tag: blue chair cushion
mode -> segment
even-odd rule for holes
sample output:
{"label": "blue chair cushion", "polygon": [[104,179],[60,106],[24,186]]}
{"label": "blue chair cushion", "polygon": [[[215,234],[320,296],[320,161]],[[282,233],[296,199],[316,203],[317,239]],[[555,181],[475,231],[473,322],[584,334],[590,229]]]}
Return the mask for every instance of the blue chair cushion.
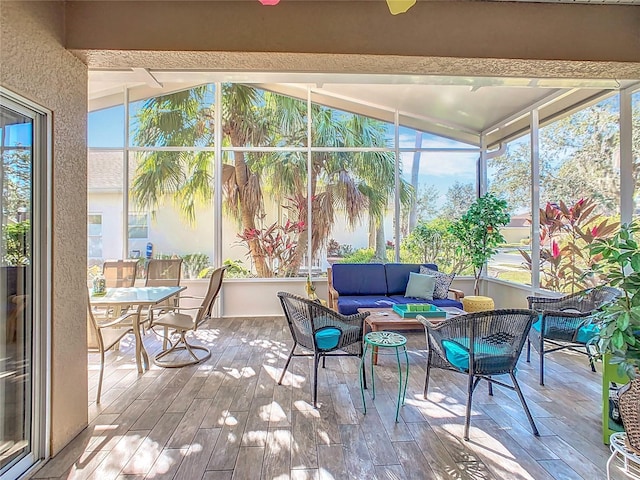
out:
{"label": "blue chair cushion", "polygon": [[383,264],[341,264],[337,263],[332,266],[332,284],[334,289],[339,293],[340,297],[345,296],[357,296],[386,295],[387,289],[385,274],[385,268]]}
{"label": "blue chair cushion", "polygon": [[462,309],[463,307],[462,303],[456,300],[452,299],[437,299],[429,300],[408,298],[403,295],[395,295],[387,298],[394,303],[400,304],[417,303],[427,303],[435,305],[439,307],[456,307]]}
{"label": "blue chair cushion", "polygon": [[360,296],[340,296],[338,299],[338,312],[344,315],[349,315],[358,313],[358,308],[392,308],[394,302],[388,297],[381,295],[364,295]]}
{"label": "blue chair cushion", "polygon": [[330,350],[334,348],[338,345],[340,339],[341,333],[342,333],[340,329],[332,327],[327,327],[315,332],[315,339],[317,348],[321,350]]}
{"label": "blue chair cushion", "polygon": [[[598,337],[601,329],[600,325],[594,324],[588,324],[580,327],[578,330],[576,337],[576,342],[579,343],[586,344],[591,342]],[[538,333],[541,329],[541,315],[539,315],[539,319],[531,325]]]}
{"label": "blue chair cushion", "polygon": [[404,295],[409,280],[410,272],[419,273],[421,266],[426,266],[431,269],[437,271],[438,269],[437,265],[433,264],[419,264],[397,263],[388,263],[384,265],[386,276],[386,291],[388,295]]}
{"label": "blue chair cushion", "polygon": [[[460,370],[467,371],[469,367],[469,338],[454,338],[450,340],[443,340],[442,345],[447,361]],[[497,371],[504,370],[506,363],[510,363],[511,359],[510,355],[511,349],[511,344],[506,344],[502,345],[490,344],[476,340],[474,347],[474,356],[476,360],[491,357],[495,358],[494,365]]]}

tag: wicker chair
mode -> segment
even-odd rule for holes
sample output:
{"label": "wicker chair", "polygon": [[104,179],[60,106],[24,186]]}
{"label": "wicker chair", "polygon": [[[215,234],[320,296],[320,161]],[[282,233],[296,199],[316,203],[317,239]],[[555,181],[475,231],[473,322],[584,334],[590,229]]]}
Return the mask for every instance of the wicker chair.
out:
{"label": "wicker chair", "polygon": [[[424,397],[427,398],[430,370],[436,368],[451,370],[468,376],[468,393],[464,434],[464,439],[468,441],[471,408],[473,393],[479,382],[484,379],[489,383],[489,395],[493,394],[492,385],[495,384],[516,391],[530,423],[534,435],[539,436],[538,431],[515,376],[515,369],[530,327],[536,316],[534,311],[522,309],[486,311],[457,316],[434,325],[427,319],[419,315],[417,319],[424,325],[428,347]],[[507,374],[511,377],[512,385],[498,381],[493,377]]]}
{"label": "wicker chair", "polygon": [[617,289],[606,286],[599,286],[557,298],[536,297],[528,296],[529,308],[537,312],[540,318],[533,325],[528,336],[527,351],[527,362],[530,361],[531,344],[539,354],[540,362],[540,385],[544,385],[544,356],[548,353],[564,349],[569,349],[588,356],[591,369],[595,372],[594,354],[591,342],[598,335],[599,326],[590,322],[592,315],[614,300],[621,294]]}
{"label": "wicker chair", "polygon": [[[314,366],[313,403],[317,408],[317,381],[319,360],[323,359],[323,368],[326,356],[354,356],[361,359],[363,354],[364,319],[370,314],[365,312],[347,316],[338,313],[322,305],[316,301],[310,300],[285,292],[279,292],[278,295],[293,338],[294,344],[288,357],[278,384],[281,385],[292,357],[297,356],[314,356]],[[309,353],[294,353],[298,345]],[[363,382],[366,389],[366,376]]]}

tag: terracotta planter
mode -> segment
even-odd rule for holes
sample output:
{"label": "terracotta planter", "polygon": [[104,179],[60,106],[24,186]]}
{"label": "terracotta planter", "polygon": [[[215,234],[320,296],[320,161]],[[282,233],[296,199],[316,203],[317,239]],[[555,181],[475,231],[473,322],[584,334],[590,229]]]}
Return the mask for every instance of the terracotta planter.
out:
{"label": "terracotta planter", "polygon": [[619,395],[619,409],[622,420],[627,436],[627,440],[628,446],[636,452],[640,454],[640,377],[638,377],[621,388]]}

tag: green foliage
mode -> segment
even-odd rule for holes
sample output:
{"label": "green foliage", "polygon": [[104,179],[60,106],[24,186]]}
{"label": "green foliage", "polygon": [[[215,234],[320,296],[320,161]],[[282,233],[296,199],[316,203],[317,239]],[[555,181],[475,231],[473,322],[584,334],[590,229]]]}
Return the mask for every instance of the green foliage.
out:
{"label": "green foliage", "polygon": [[465,267],[469,268],[460,254],[458,241],[449,229],[452,224],[451,220],[444,218],[439,218],[434,220],[419,222],[412,231],[403,241],[401,247],[401,261],[412,263],[436,263],[442,271],[451,272],[459,274],[464,272]]}
{"label": "green foliage", "polygon": [[[376,263],[381,261],[380,259],[376,257],[376,251],[372,248],[360,248],[342,258],[339,263]],[[393,262],[394,254],[395,252],[392,250],[387,250],[386,255],[386,259],[382,260],[383,264],[385,262]]]}
{"label": "green foliage", "polygon": [[359,249],[347,256],[343,257],[340,263],[371,263],[375,257],[375,251],[371,247],[366,249]]}
{"label": "green foliage", "polygon": [[[605,238],[612,234],[618,227],[618,223],[602,217],[594,211],[598,204],[592,199],[581,199],[570,207],[561,201],[557,204],[547,203],[545,209],[540,209],[540,281],[541,287],[554,291],[572,293],[593,286],[594,279],[588,275],[592,261],[589,246],[599,238]],[[528,252],[520,250],[528,269],[532,270],[532,259]]]}
{"label": "green foliage", "polygon": [[473,267],[475,280],[475,295],[479,293],[479,279],[484,265],[497,251],[497,246],[506,242],[500,231],[499,228],[508,224],[510,220],[506,201],[499,198],[490,192],[475,201],[461,218],[453,223],[449,228],[450,233],[459,241],[459,254],[467,258]]}
{"label": "green foliage", "polygon": [[615,235],[607,239],[598,239],[590,245],[590,252],[598,260],[593,266],[593,271],[605,277],[610,285],[621,290],[624,294],[611,304],[603,308],[602,312],[598,313],[595,320],[603,323],[598,344],[599,352],[611,354],[611,362],[618,364],[619,373],[635,379],[640,363],[640,248],[635,238],[640,231],[640,222],[635,221],[630,224],[623,224]]}
{"label": "green foliage", "polygon": [[[295,152],[235,152],[225,158],[222,175],[225,211],[238,219],[243,232],[257,230],[264,210],[264,197],[294,206],[298,210],[290,212],[289,219],[307,224],[307,180],[311,181],[313,222],[310,231],[300,232],[299,246],[286,274],[296,271],[307,249],[307,236],[311,235],[312,254],[325,246],[338,211],[345,211],[348,224],[357,226],[366,214],[378,224],[386,212],[395,188],[395,157],[391,152],[314,152],[312,169],[307,172],[307,155]],[[254,146],[305,145],[307,140],[307,102],[244,85],[227,83],[221,85],[223,103],[219,106],[211,105],[211,86],[204,86],[148,99],[138,113],[134,140],[137,145],[162,146],[212,146],[214,141],[213,108],[221,108],[222,114],[223,144],[237,147]],[[163,151],[140,155],[131,190],[132,198],[138,208],[155,211],[165,199],[172,199],[191,223],[196,223],[196,206],[211,197],[212,154],[208,152],[188,153]],[[313,145],[341,148],[386,147],[386,124],[374,119],[312,104]],[[274,276],[274,270],[266,264],[267,257],[254,237],[246,242],[253,266],[260,277]],[[412,188],[403,179],[400,186],[401,203],[409,204],[413,194]]]}
{"label": "green foliage", "polygon": [[4,254],[2,260],[2,265],[13,266],[28,265],[30,261],[29,257],[31,237],[30,222],[27,220],[20,222],[7,224],[3,228],[3,238],[2,238]]}
{"label": "green foliage", "polygon": [[245,268],[242,264],[242,260],[236,260],[226,259],[222,264],[227,266],[227,271],[225,272],[225,276],[231,278],[247,278],[252,277],[251,271]]}
{"label": "green foliage", "polygon": [[446,201],[439,216],[453,220],[457,220],[462,216],[464,212],[468,210],[476,198],[476,194],[475,185],[471,183],[464,183],[457,181],[447,189]]}
{"label": "green foliage", "polygon": [[209,256],[203,253],[194,253],[190,254],[182,255],[185,274],[185,278],[202,278],[200,276],[201,272],[207,268],[209,264]]}

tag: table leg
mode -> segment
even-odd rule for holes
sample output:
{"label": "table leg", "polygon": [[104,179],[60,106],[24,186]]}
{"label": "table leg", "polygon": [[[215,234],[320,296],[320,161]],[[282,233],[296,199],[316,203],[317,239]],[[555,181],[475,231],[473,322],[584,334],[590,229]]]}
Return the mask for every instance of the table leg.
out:
{"label": "table leg", "polygon": [[142,306],[141,305],[137,307],[137,313],[134,318],[134,328],[135,344],[135,353],[137,369],[139,373],[144,373],[144,370],[149,370],[149,359],[141,337],[140,328],[141,327],[140,323]]}
{"label": "table leg", "polygon": [[396,355],[398,371],[398,397],[396,409],[396,414],[395,421],[398,422],[399,411],[402,401],[403,381],[402,376],[401,365],[399,355],[398,347],[395,347],[395,351]]}

